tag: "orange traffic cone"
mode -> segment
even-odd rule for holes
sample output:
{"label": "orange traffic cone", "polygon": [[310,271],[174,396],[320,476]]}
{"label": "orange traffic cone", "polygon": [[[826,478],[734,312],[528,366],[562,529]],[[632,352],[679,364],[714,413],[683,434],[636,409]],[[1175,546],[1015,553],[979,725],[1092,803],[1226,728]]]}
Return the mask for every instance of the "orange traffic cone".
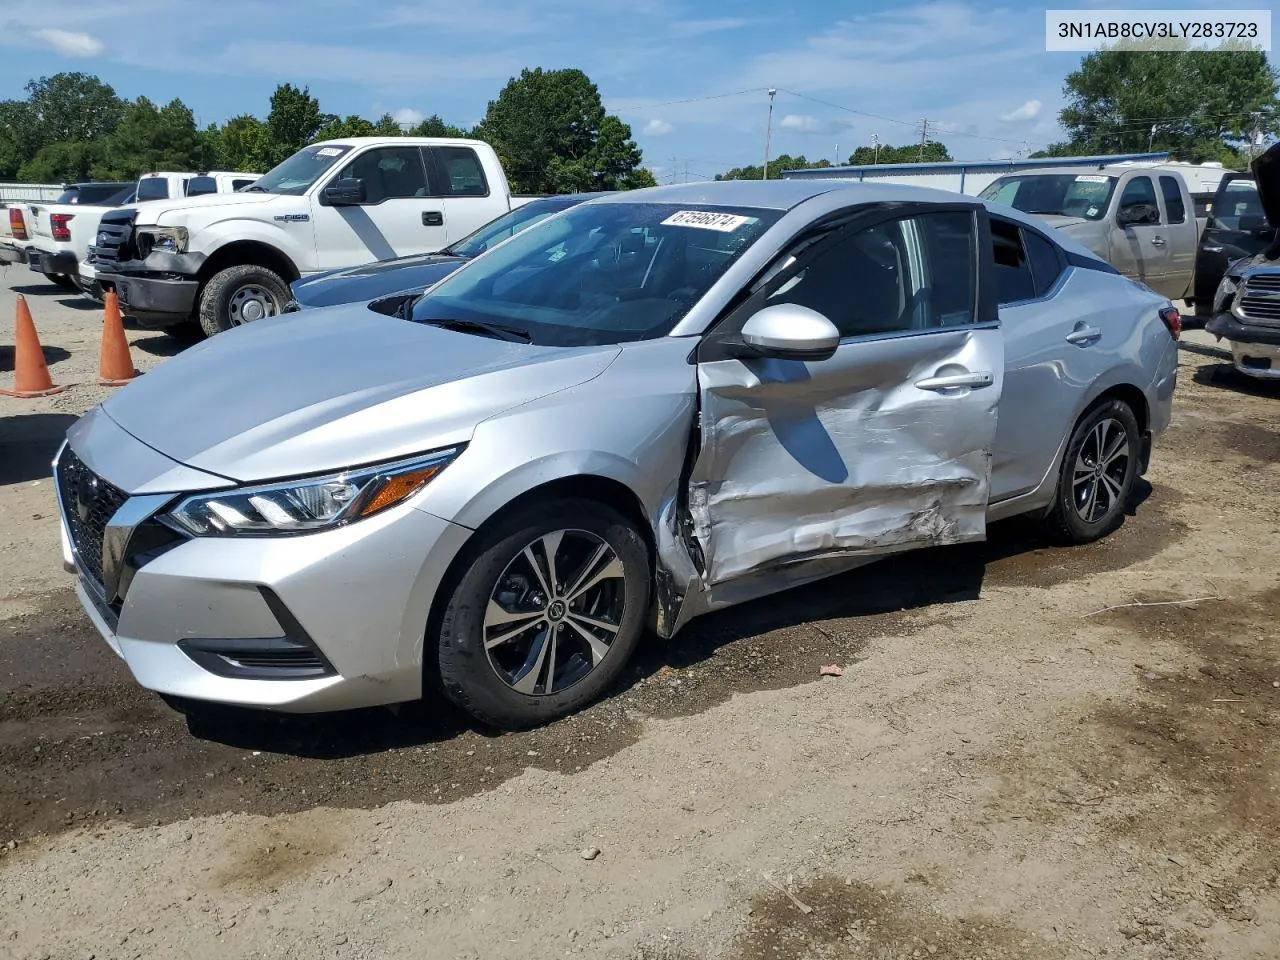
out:
{"label": "orange traffic cone", "polygon": [[105,295],[104,323],[100,351],[100,384],[107,386],[118,386],[126,384],[139,375],[133,363],[124,331],[116,293],[108,290]]}
{"label": "orange traffic cone", "polygon": [[18,294],[16,309],[15,336],[15,381],[13,390],[0,390],[0,395],[22,398],[35,398],[59,393],[67,388],[63,386],[55,386],[52,382],[44,356],[30,312],[24,297]]}

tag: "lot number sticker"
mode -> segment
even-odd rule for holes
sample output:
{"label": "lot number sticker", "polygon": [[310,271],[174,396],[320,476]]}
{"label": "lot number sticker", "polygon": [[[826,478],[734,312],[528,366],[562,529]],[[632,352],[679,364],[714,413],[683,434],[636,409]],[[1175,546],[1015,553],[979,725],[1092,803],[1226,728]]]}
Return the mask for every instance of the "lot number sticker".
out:
{"label": "lot number sticker", "polygon": [[663,220],[660,225],[689,227],[712,230],[720,232],[733,232],[745,224],[754,223],[756,218],[729,214],[689,210],[680,210]]}
{"label": "lot number sticker", "polygon": [[1076,182],[1099,183],[1106,183],[1109,178],[1105,176],[1095,175],[1078,175],[1075,179]]}

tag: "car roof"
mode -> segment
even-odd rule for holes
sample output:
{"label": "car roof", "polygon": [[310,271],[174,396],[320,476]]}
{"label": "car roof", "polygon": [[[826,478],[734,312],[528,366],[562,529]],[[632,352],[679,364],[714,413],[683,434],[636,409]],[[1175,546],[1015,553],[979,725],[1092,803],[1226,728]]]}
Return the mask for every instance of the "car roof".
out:
{"label": "car roof", "polygon": [[848,194],[848,203],[853,204],[910,201],[944,203],[980,203],[975,198],[957,193],[908,185],[858,181],[836,178],[805,178],[774,180],[732,180],[662,186],[622,192],[594,202],[645,203],[684,203],[789,210],[812,198],[837,191]]}

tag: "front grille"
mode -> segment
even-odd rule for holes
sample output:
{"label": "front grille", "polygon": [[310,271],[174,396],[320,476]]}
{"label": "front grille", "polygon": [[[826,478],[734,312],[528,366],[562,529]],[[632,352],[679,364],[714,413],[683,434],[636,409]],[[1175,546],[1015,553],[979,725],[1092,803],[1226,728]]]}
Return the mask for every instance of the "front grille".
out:
{"label": "front grille", "polygon": [[269,680],[301,680],[316,679],[334,675],[337,671],[311,642],[280,638],[261,639],[224,639],[218,640],[188,639],[180,640],[178,645],[195,663],[216,676],[238,679]]}
{"label": "front grille", "polygon": [[117,213],[104,215],[94,244],[89,251],[91,262],[108,268],[119,262],[135,259],[136,255],[133,245],[133,226],[135,215],[132,211],[122,211]]}
{"label": "front grille", "polygon": [[1280,296],[1250,293],[1258,287],[1254,278],[1240,300],[1238,308],[1240,318],[1247,323],[1271,327],[1280,327]]}
{"label": "front grille", "polygon": [[112,517],[128,498],[126,494],[98,476],[84,464],[71,448],[66,447],[59,461],[56,473],[58,492],[71,541],[82,572],[91,577],[101,589],[103,583],[103,544],[105,528]]}
{"label": "front grille", "polygon": [[1247,286],[1252,289],[1280,292],[1280,274],[1274,273],[1265,273],[1250,276],[1247,280]]}

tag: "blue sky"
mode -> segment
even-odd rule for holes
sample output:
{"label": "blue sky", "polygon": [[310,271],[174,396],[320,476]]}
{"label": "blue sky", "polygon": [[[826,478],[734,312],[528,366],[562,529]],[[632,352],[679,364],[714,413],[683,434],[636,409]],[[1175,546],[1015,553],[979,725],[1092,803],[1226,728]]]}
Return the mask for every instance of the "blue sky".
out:
{"label": "blue sky", "polygon": [[[143,94],[161,102],[180,96],[205,124],[246,112],[265,116],[269,94],[280,81],[308,85],[327,112],[375,117],[385,111],[409,121],[433,112],[461,125],[477,121],[505,81],[524,66],[580,67],[599,85],[607,107],[627,121],[660,180],[706,177],[734,165],[759,162],[763,151],[768,86],[776,88],[771,152],[842,158],[876,134],[882,143],[912,142],[922,116],[960,159],[1008,156],[1061,137],[1056,122],[1063,80],[1080,55],[1044,52],[1044,6],[941,1],[809,0],[792,13],[776,2],[689,0],[187,0],[0,0],[0,99],[21,97],[25,81],[70,69],[98,74],[126,98]],[[1051,7],[1204,7],[1210,3],[1078,1]]]}

